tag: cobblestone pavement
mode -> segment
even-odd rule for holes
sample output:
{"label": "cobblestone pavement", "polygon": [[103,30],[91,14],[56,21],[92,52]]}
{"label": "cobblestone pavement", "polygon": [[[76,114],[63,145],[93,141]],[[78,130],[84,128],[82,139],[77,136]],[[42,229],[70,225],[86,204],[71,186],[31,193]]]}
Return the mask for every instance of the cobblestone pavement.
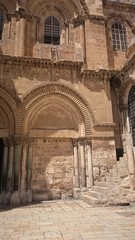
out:
{"label": "cobblestone pavement", "polygon": [[67,201],[51,201],[43,202],[39,204],[32,204],[28,206],[23,206],[16,208],[0,208],[0,240],[65,240],[89,240],[94,239],[99,240],[135,240],[135,207],[98,207],[100,206],[93,207],[87,204],[80,200],[69,200]]}

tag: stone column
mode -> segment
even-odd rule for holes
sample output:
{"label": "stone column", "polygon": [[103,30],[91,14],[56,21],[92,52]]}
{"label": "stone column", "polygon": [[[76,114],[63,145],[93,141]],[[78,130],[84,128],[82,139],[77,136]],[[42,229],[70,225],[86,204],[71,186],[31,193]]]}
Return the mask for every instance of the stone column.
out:
{"label": "stone column", "polygon": [[87,140],[86,142],[87,152],[87,171],[88,175],[87,182],[87,187],[90,188],[93,186],[93,169],[92,156],[91,143],[92,142]]}
{"label": "stone column", "polygon": [[13,170],[14,154],[14,141],[13,137],[10,137],[9,140],[9,153],[8,166],[7,181],[7,190],[8,192],[12,192],[13,188]]}
{"label": "stone column", "polygon": [[15,139],[15,150],[14,165],[14,186],[13,190],[16,191],[20,190],[20,169],[21,163],[22,147],[22,137],[16,136]]}
{"label": "stone column", "polygon": [[78,151],[78,140],[77,139],[73,139],[73,143],[74,153],[74,188],[79,188],[80,187],[79,176],[79,166]]}
{"label": "stone column", "polygon": [[33,154],[33,150],[34,138],[30,138],[32,139],[29,139],[29,143],[28,154],[27,169],[27,175],[26,182],[27,198],[27,202],[32,202],[32,168]]}
{"label": "stone column", "polygon": [[10,203],[10,200],[11,194],[13,190],[13,171],[14,155],[14,140],[12,136],[8,139],[9,145],[9,149],[8,162],[7,177],[6,189],[7,191],[5,196],[4,203],[5,205]]}
{"label": "stone column", "polygon": [[81,188],[85,188],[86,186],[86,169],[85,154],[85,142],[82,138],[81,140],[79,140],[80,155],[80,186]]}
{"label": "stone column", "polygon": [[8,140],[6,137],[4,140],[3,138],[4,146],[4,150],[3,161],[2,176],[2,191],[6,191],[6,187],[7,177],[7,172],[8,168],[7,170],[8,166]]}
{"label": "stone column", "polygon": [[26,181],[27,171],[27,167],[28,151],[28,138],[24,138],[23,141],[22,157],[21,168],[21,184],[20,182],[21,188],[20,186],[21,190],[21,195],[20,193],[21,200],[20,198],[21,203],[26,203]]}
{"label": "stone column", "polygon": [[19,205],[20,203],[20,179],[21,163],[22,147],[22,137],[20,136],[15,136],[14,139],[15,144],[14,159],[14,177],[13,192],[11,196],[10,203],[12,205]]}
{"label": "stone column", "polygon": [[20,36],[19,51],[19,56],[24,56],[25,54],[25,41],[26,27],[26,21],[25,17],[21,17],[20,20]]}

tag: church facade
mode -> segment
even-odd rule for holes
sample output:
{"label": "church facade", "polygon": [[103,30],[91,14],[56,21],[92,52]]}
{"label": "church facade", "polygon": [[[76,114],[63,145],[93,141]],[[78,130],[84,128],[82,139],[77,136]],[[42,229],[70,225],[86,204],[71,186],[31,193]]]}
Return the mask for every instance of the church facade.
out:
{"label": "church facade", "polygon": [[135,186],[135,101],[135,37],[135,6],[134,1],[80,0],[60,0],[56,1],[40,0],[1,0],[0,5],[0,204],[24,204],[28,202],[63,198],[80,197],[86,201],[90,200],[107,203],[135,202],[134,192]]}

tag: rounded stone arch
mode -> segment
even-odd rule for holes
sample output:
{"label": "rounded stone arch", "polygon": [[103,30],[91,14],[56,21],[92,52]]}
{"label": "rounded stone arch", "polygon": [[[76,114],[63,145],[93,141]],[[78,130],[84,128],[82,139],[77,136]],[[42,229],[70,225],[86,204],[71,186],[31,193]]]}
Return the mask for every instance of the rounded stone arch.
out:
{"label": "rounded stone arch", "polygon": [[62,13],[64,14],[62,15],[66,17],[64,18],[68,20],[73,17],[74,17],[74,12],[77,16],[78,15],[83,11],[83,9],[79,1],[76,0],[76,1],[71,0],[67,1],[63,0],[63,4],[62,5],[60,0],[54,3],[54,1],[47,0],[47,1],[42,0],[38,0],[36,1],[30,0],[28,4],[28,7],[29,11],[38,16],[39,16],[41,11],[47,9],[50,5],[52,9],[53,7]]}
{"label": "rounded stone arch", "polygon": [[131,78],[128,78],[126,83],[121,85],[120,90],[120,104],[126,106],[128,106],[128,99],[129,93],[131,89],[135,84],[135,79]]}
{"label": "rounded stone arch", "polygon": [[0,4],[0,8],[2,8],[3,7],[6,12],[8,12],[15,11],[16,7],[16,0],[11,0],[9,1],[5,0],[1,0]]}
{"label": "rounded stone arch", "polygon": [[120,22],[129,26],[134,33],[135,29],[135,26],[131,20],[129,18],[122,14],[112,13],[114,14],[109,15],[106,20],[107,24],[111,25],[113,23],[116,21],[120,21]]}
{"label": "rounded stone arch", "polygon": [[9,133],[10,135],[14,134],[15,128],[15,116],[16,108],[16,104],[13,98],[4,90],[0,88],[0,114],[2,119],[4,119],[4,126],[3,126],[4,128],[8,127],[9,129]]}
{"label": "rounded stone arch", "polygon": [[30,91],[23,96],[23,100],[24,106],[27,112],[25,118],[25,125],[24,129],[25,135],[27,132],[28,122],[31,115],[33,111],[35,105],[35,110],[45,98],[47,98],[50,96],[59,97],[69,104],[73,106],[73,111],[77,110],[76,111],[76,113],[79,117],[79,114],[83,120],[85,128],[85,136],[91,136],[92,132],[92,126],[94,122],[95,124],[95,119],[92,111],[89,105],[85,99],[76,91],[63,84],[49,83],[51,84],[45,84],[38,86],[40,87],[35,88],[31,91]]}

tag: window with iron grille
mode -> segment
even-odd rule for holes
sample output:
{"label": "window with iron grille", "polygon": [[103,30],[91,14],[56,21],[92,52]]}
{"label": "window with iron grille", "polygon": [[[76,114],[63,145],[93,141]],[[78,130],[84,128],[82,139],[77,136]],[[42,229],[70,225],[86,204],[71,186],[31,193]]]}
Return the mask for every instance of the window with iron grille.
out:
{"label": "window with iron grille", "polygon": [[127,32],[125,26],[119,22],[115,22],[112,26],[111,28],[112,32],[113,50],[114,49],[116,51],[126,51],[128,46],[127,39]]}
{"label": "window with iron grille", "polygon": [[49,16],[45,21],[45,28],[44,43],[48,44],[59,45],[60,43],[60,28],[59,21],[53,16]]}
{"label": "window with iron grille", "polygon": [[131,134],[132,134],[133,146],[135,146],[135,86],[133,86],[130,91],[129,93],[128,102],[128,114],[129,118],[130,130]]}
{"label": "window with iron grille", "polygon": [[4,15],[2,10],[0,10],[0,41],[2,38],[3,27],[4,21]]}

